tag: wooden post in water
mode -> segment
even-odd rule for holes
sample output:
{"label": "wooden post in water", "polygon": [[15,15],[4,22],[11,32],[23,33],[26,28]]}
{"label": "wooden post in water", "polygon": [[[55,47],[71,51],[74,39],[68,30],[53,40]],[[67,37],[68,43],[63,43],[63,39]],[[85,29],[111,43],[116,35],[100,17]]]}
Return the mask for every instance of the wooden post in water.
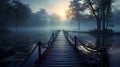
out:
{"label": "wooden post in water", "polygon": [[42,45],[41,41],[38,41],[37,46],[38,44],[38,56],[40,60],[41,57],[41,45]]}
{"label": "wooden post in water", "polygon": [[74,43],[76,49],[77,46],[76,39],[76,35],[75,38],[75,42]]}

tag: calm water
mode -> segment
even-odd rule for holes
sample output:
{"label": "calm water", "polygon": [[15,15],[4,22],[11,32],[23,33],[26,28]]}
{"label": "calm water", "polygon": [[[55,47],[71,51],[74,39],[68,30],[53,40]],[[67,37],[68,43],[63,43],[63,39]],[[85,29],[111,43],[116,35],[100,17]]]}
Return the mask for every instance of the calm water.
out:
{"label": "calm water", "polygon": [[[37,42],[38,41],[40,40],[41,41],[45,43],[48,41],[52,33],[53,32],[56,30],[51,30],[43,29],[45,30],[35,29],[37,30],[33,29],[35,30],[21,30],[23,31],[19,30],[17,35],[14,30],[11,34],[10,32],[8,36],[8,34],[1,34],[0,37],[0,61],[5,62],[10,62],[15,61],[17,65],[18,64],[21,63],[26,57],[33,48]],[[102,45],[98,43],[102,40],[99,40],[102,38],[104,42],[104,44],[107,48],[110,60],[110,66],[113,67],[120,67],[120,63],[119,65],[120,59],[120,43],[119,45],[120,36],[117,35],[113,36],[94,36],[87,33],[71,33],[70,31],[70,36],[71,34],[73,38],[75,35],[84,43],[90,43],[88,42],[95,44],[99,46],[100,45]],[[33,60],[37,59],[34,57],[37,57],[37,54],[34,54],[33,58],[32,56],[32,60]],[[28,62],[31,63],[33,62]]]}
{"label": "calm water", "polygon": [[70,36],[71,34],[74,38],[75,34],[82,42],[86,44],[87,42],[88,44],[88,42],[99,46],[100,45],[102,44],[100,44],[101,40],[100,38],[102,38],[103,42],[102,45],[104,43],[104,46],[108,47],[107,48],[107,50],[109,55],[110,63],[110,67],[120,67],[120,62],[119,64],[120,60],[120,42],[119,44],[120,39],[120,35],[108,36],[109,35],[99,36],[94,36],[87,33],[70,33]]}
{"label": "calm water", "polygon": [[0,61],[3,62],[11,62],[15,61],[16,64],[18,64],[24,61],[24,60],[28,55],[34,47],[37,42],[38,41],[42,41],[40,42],[46,43],[49,39],[53,31],[56,31],[54,30],[45,30],[47,29],[42,30],[38,29],[33,29],[35,30],[19,30],[16,35],[16,32],[14,30],[10,33],[2,34],[0,34]]}

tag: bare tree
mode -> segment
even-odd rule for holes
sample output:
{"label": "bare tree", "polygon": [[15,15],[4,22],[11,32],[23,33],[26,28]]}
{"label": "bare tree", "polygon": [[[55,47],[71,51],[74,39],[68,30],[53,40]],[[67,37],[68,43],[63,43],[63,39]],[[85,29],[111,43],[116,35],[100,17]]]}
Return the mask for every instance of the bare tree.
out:
{"label": "bare tree", "polygon": [[103,31],[107,29],[108,23],[109,21],[110,23],[109,19],[110,21],[112,14],[111,10],[112,8],[111,9],[112,1],[113,0],[96,0],[98,1],[94,0],[87,0],[86,2],[90,5],[91,11],[92,11],[94,16],[95,16],[97,23],[97,29],[98,31],[101,30]]}
{"label": "bare tree", "polygon": [[[81,0],[72,0],[70,3],[70,11],[73,12],[69,15],[73,17],[72,18],[76,20],[78,23],[78,32],[80,29],[80,23],[82,16],[82,14],[81,14],[84,10],[86,6],[87,5],[83,4]],[[83,6],[84,6],[84,7],[83,8]]]}

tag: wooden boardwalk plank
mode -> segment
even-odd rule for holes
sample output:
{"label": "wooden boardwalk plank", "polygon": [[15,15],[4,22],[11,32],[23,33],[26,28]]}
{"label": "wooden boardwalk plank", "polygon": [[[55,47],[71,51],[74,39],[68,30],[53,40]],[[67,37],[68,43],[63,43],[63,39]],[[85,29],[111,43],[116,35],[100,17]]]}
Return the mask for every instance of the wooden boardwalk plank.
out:
{"label": "wooden boardwalk plank", "polygon": [[60,32],[60,33],[56,39],[54,43],[49,49],[48,53],[46,53],[45,57],[44,57],[41,59],[40,59],[37,61],[36,62],[33,66],[34,67],[89,67],[87,63],[85,62],[84,61],[80,54],[76,53],[77,52],[69,43],[66,39],[63,33],[64,32]]}

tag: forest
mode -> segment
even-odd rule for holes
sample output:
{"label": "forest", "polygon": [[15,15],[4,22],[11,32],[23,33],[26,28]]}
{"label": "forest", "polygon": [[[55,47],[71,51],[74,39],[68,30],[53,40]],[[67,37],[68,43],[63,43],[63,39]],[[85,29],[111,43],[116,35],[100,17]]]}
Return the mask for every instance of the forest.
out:
{"label": "forest", "polygon": [[46,10],[44,8],[40,8],[40,10],[38,12],[34,13],[32,11],[29,6],[29,5],[24,4],[21,2],[17,0],[1,0],[0,3],[0,16],[1,14],[0,19],[0,31],[1,33],[10,32],[11,28],[15,28],[16,30],[16,32],[19,28],[20,27],[34,27],[32,26],[37,27],[49,25],[54,25],[52,24],[56,25],[60,25],[56,23],[55,22],[61,19],[60,18],[57,14],[52,13],[54,14],[51,15],[48,15]]}
{"label": "forest", "polygon": [[[71,25],[78,25],[78,32],[80,29],[80,25],[85,22],[89,22],[90,21],[94,23],[96,27],[96,29],[90,31],[93,32],[99,32],[97,33],[103,32],[107,33],[108,30],[108,33],[113,32],[112,29],[116,25],[120,23],[118,23],[120,10],[113,6],[111,5],[116,1],[110,0],[105,1],[103,0],[98,0],[100,1],[92,0],[93,1],[87,0],[74,0],[70,1],[69,9],[66,9],[65,13],[68,20],[63,22],[69,22],[64,24]],[[49,14],[46,9],[42,8],[41,8],[35,13],[34,14],[28,4],[25,4],[18,0],[1,0],[0,5],[0,16],[1,14],[0,23],[0,31],[2,32],[6,32],[10,31],[10,28],[16,28],[16,32],[19,28],[20,27],[40,27],[44,25],[45,26],[51,26],[61,25],[61,17],[55,13]],[[87,23],[85,23],[86,25],[87,27]],[[58,21],[60,22],[57,22]]]}

